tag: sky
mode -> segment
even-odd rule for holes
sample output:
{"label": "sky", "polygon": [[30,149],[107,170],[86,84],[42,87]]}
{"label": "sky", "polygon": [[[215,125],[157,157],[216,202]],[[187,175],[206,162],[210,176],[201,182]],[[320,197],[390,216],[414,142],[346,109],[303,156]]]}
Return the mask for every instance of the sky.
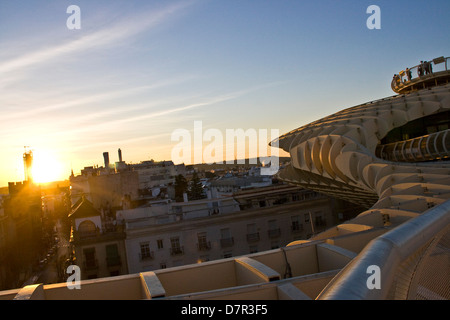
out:
{"label": "sky", "polygon": [[[0,186],[24,179],[22,155],[26,146],[33,151],[37,178],[43,181],[68,179],[72,169],[76,175],[86,166],[103,165],[103,152],[109,152],[110,162],[118,161],[117,150],[121,148],[124,162],[133,163],[148,160],[172,160],[174,148],[179,141],[172,138],[173,133],[183,130],[194,134],[194,123],[201,123],[203,133],[211,128],[225,135],[226,131],[240,128],[260,133],[259,140],[271,141],[270,130],[276,129],[280,135],[343,109],[373,100],[394,95],[390,87],[393,74],[420,61],[450,55],[450,25],[448,19],[450,1],[384,0],[307,1],[293,0],[129,0],[98,0],[80,1],[48,0],[18,1],[0,0]],[[375,4],[380,10],[379,29],[369,29],[366,22],[375,16],[366,9]],[[66,10],[72,5],[79,7],[79,17],[73,10]],[[78,21],[80,28],[68,28]]]}

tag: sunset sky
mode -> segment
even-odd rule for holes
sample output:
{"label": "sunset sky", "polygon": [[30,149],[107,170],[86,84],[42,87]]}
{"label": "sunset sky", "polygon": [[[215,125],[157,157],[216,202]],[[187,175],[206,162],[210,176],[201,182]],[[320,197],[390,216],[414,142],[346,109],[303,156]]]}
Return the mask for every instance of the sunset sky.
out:
{"label": "sunset sky", "polygon": [[[414,1],[409,0],[381,1],[350,0],[346,1],[250,0],[163,0],[9,1],[1,0],[0,8],[0,187],[11,181],[22,181],[24,174],[22,156],[26,145],[35,153],[36,167],[50,180],[68,179],[71,169],[77,174],[84,166],[103,165],[102,153],[108,150],[111,162],[118,161],[117,149],[121,148],[124,161],[136,163],[149,159],[169,160],[176,141],[171,141],[171,134],[178,129],[194,130],[194,121],[202,121],[203,129],[214,128],[224,133],[226,129],[278,129],[281,134],[348,107],[393,95],[390,85],[393,74],[420,61],[450,55],[450,0]],[[371,15],[365,12],[370,5],[377,5],[381,10],[381,29],[368,30],[365,22]],[[71,14],[65,11],[71,4],[80,7],[81,29],[68,29],[66,23]]]}

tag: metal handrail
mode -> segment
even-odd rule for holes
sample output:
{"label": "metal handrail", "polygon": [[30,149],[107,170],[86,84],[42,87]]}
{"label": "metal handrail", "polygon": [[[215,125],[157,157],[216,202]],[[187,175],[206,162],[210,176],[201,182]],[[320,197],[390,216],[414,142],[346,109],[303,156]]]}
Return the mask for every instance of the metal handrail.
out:
{"label": "metal handrail", "polygon": [[[402,70],[397,74],[395,74],[391,83],[391,87],[393,91],[397,92],[401,89],[407,87],[412,84],[425,80],[432,78],[436,73],[442,72],[449,71],[449,65],[448,60],[450,57],[445,57],[441,56],[430,61],[426,61],[413,67]],[[444,70],[440,70],[436,71],[434,67],[441,64],[444,63]],[[427,67],[428,64],[429,70]]]}
{"label": "metal handrail", "polygon": [[450,129],[448,129],[410,139],[377,146],[376,150],[376,154],[379,158],[390,161],[411,162],[417,162],[441,159],[450,157],[450,149],[446,146],[450,145]]}
{"label": "metal handrail", "polygon": [[[442,236],[442,233],[448,230],[450,223],[450,200],[447,201],[406,222],[381,236],[371,241],[358,256],[354,259],[345,267],[338,274],[325,288],[317,298],[323,300],[376,300],[387,299],[393,288],[394,279],[401,273],[401,265],[411,257],[419,250],[429,244],[436,238]],[[380,288],[370,288],[367,284],[369,274],[367,269],[371,266],[375,266],[379,267],[380,273]],[[411,287],[413,279],[410,279],[409,288]]]}

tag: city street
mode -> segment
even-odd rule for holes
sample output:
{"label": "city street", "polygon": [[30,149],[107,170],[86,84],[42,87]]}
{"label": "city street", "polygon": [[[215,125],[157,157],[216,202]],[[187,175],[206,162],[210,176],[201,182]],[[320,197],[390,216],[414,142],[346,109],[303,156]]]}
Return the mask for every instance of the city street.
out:
{"label": "city street", "polygon": [[48,258],[47,262],[42,269],[39,274],[35,275],[34,279],[36,279],[33,283],[39,283],[48,284],[57,283],[63,281],[61,277],[62,272],[64,272],[65,261],[69,256],[69,243],[68,234],[65,234],[63,227],[59,220],[58,220],[56,224],[56,235],[58,240],[55,246],[53,251]]}

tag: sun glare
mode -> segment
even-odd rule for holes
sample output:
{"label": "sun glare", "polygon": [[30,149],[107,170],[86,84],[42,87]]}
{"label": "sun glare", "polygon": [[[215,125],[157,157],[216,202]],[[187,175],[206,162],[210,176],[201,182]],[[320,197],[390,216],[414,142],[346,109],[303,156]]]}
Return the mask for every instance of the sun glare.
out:
{"label": "sun glare", "polygon": [[61,163],[57,159],[51,152],[40,150],[33,150],[33,170],[32,168],[33,181],[37,183],[44,183],[61,180],[63,168]]}

